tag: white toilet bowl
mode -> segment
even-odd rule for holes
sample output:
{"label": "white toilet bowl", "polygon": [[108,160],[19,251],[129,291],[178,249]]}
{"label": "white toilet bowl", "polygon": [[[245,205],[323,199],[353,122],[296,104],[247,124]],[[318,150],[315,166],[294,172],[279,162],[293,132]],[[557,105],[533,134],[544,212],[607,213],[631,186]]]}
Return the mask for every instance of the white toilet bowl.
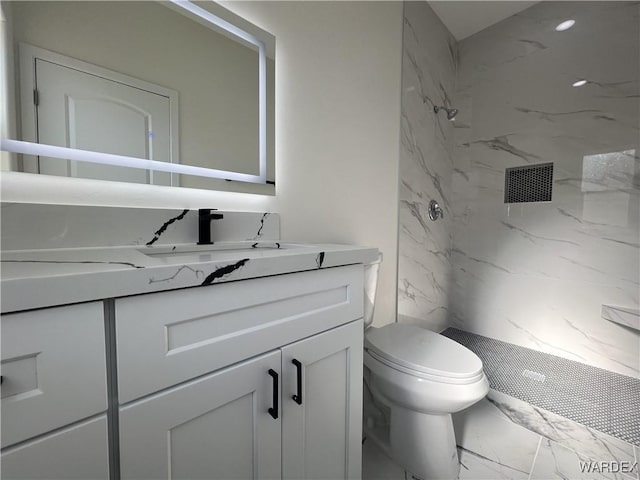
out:
{"label": "white toilet bowl", "polygon": [[[488,393],[489,385],[482,369],[482,362],[475,354],[461,345],[439,334],[413,326],[395,323],[378,329],[368,329],[365,339],[364,365],[369,371],[369,386],[375,400],[387,406],[391,412],[388,440],[388,445],[382,445],[395,461],[414,476],[423,480],[432,479],[456,479],[459,471],[459,464],[451,414],[468,407],[480,400]],[[373,440],[380,442],[380,436],[371,435]]]}
{"label": "white toilet bowl", "polygon": [[440,479],[453,480],[458,478],[459,464],[451,414],[468,407],[482,399],[488,393],[489,385],[482,367],[482,361],[471,351],[454,341],[437,333],[411,325],[393,323],[380,328],[370,328],[373,318],[378,270],[381,259],[365,268],[365,305],[364,322],[365,326],[364,361],[366,382],[375,401],[387,407],[391,413],[384,435],[380,435],[376,426],[378,418],[366,418],[364,423],[367,436],[377,443],[401,466],[413,476],[422,480]]}

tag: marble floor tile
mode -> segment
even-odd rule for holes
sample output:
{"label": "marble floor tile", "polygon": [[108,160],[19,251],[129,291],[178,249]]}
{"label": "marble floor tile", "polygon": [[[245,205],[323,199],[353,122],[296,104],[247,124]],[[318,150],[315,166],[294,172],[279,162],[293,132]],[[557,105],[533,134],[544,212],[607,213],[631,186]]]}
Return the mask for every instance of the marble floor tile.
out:
{"label": "marble floor tile", "polygon": [[[460,480],[495,480],[502,479],[506,480],[527,479],[529,474],[508,467],[474,452],[459,448],[458,453],[460,461]],[[363,446],[362,480],[411,480],[411,476],[405,478],[405,471],[386,455],[374,442],[367,440]]]}
{"label": "marble floor tile", "polygon": [[585,456],[599,461],[634,461],[634,448],[631,444],[568,419],[510,396],[490,389],[487,400],[508,419],[524,427]]}
{"label": "marble floor tile", "polygon": [[513,422],[507,418],[488,400],[484,399],[468,409],[453,415],[454,426],[457,444],[466,457],[476,455],[473,459],[477,461],[481,459],[492,462],[501,468],[514,472],[515,478],[526,478],[533,463],[540,437],[541,436]]}
{"label": "marble floor tile", "polygon": [[[504,479],[553,480],[559,479],[568,480],[592,479],[599,480],[640,480],[635,469],[631,474],[605,472],[581,473],[579,461],[613,462],[611,464],[631,466],[640,456],[640,448],[586,427],[501,393],[492,390],[487,398],[472,407],[453,416],[460,463],[460,480],[493,480]],[[367,440],[363,446],[363,480],[405,480],[404,470],[389,458],[374,442]]]}
{"label": "marble floor tile", "polygon": [[392,460],[372,441],[367,438],[362,447],[362,480],[405,480],[405,473],[403,469]]}
{"label": "marble floor tile", "polygon": [[[597,468],[590,472],[584,471],[586,465],[593,460],[548,439],[543,439],[540,446],[531,474],[530,480],[603,480],[636,480],[637,467],[633,467],[633,462],[628,463],[608,462],[597,459]],[[628,474],[613,471],[633,468],[633,472]]]}
{"label": "marble floor tile", "polygon": [[474,452],[459,448],[458,452],[460,463],[460,469],[459,480],[509,480],[528,479],[530,473],[514,469],[497,461]]}

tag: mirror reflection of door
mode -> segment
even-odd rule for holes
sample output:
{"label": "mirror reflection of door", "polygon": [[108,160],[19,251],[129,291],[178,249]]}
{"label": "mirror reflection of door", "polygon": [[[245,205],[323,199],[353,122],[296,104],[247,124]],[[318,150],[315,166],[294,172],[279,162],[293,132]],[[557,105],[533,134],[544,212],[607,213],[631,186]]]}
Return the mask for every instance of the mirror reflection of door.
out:
{"label": "mirror reflection of door", "polygon": [[[145,89],[130,84],[116,72],[111,72],[112,79],[105,77],[105,69],[97,67],[95,73],[85,71],[92,69],[87,64],[84,72],[76,68],[76,61],[55,54],[55,60],[34,57],[34,93],[36,138],[39,143],[168,162],[172,162],[171,137],[171,106],[169,97],[153,91],[155,86],[149,84]],[[37,166],[39,173],[83,178],[162,185],[171,185],[171,174],[162,172],[40,157]],[[28,85],[21,81],[21,86]]]}

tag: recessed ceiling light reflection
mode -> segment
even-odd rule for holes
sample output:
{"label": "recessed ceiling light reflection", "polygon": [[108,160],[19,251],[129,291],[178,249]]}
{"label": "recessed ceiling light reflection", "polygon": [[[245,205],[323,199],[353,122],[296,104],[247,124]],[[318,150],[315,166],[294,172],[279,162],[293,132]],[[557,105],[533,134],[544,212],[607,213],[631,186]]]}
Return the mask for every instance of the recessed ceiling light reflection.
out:
{"label": "recessed ceiling light reflection", "polygon": [[555,30],[558,31],[564,31],[570,29],[575,24],[575,20],[570,19],[563,22],[556,26]]}
{"label": "recessed ceiling light reflection", "polygon": [[589,82],[588,81],[583,79],[578,81],[577,81],[572,84],[573,87],[580,87],[585,85]]}

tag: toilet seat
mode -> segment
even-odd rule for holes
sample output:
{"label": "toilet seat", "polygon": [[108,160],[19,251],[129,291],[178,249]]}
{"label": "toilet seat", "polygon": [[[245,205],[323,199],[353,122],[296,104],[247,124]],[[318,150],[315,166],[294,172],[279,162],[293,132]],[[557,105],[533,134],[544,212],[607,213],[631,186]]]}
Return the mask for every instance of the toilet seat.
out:
{"label": "toilet seat", "polygon": [[437,333],[411,325],[393,323],[380,328],[367,330],[365,337],[365,349],[376,359],[393,369],[416,376],[439,380],[445,383],[469,383],[475,381],[483,376],[482,362],[479,357],[465,347],[454,341]]}

